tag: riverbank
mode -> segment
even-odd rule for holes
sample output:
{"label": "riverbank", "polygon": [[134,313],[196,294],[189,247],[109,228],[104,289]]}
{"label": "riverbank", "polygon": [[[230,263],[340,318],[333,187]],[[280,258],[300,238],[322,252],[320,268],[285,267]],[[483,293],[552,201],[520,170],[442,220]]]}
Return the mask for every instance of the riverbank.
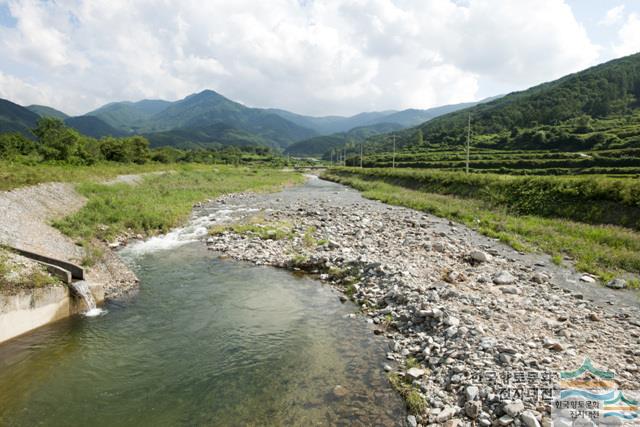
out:
{"label": "riverbank", "polygon": [[638,187],[634,180],[575,177],[514,177],[508,176],[408,170],[339,168],[326,171],[323,176],[327,179],[344,184],[363,192],[365,197],[391,204],[415,209],[459,222],[489,237],[497,238],[519,251],[546,253],[552,255],[555,263],[571,265],[580,270],[594,275],[606,283],[618,277],[625,279],[628,287],[640,288],[640,233],[636,229],[624,227],[637,223],[639,202]]}
{"label": "riverbank", "polygon": [[[70,176],[78,177],[79,182],[47,183],[0,192],[0,215],[5,219],[0,224],[0,244],[84,267],[84,277],[97,301],[116,298],[135,289],[138,283],[137,275],[112,251],[126,243],[130,239],[141,239],[165,232],[187,220],[195,204],[225,193],[249,190],[266,191],[300,181],[300,175],[271,168],[254,168],[195,165],[172,165],[164,170],[145,166],[136,169],[135,165],[103,165],[92,172],[88,167],[79,167]],[[16,279],[16,263],[0,263],[0,322],[13,322],[17,315],[21,319],[12,331],[3,335],[4,340],[75,313],[82,305],[76,304],[69,290],[45,271],[37,275]],[[123,171],[140,173],[113,176],[113,172]],[[36,177],[42,178],[49,169],[44,166]],[[11,183],[21,182],[13,176]],[[12,258],[19,257],[9,250]]]}
{"label": "riverbank", "polygon": [[[534,396],[506,396],[499,391],[514,390],[513,372],[556,373],[579,368],[587,356],[599,367],[616,371],[615,381],[621,389],[640,389],[637,378],[640,335],[637,294],[626,291],[615,291],[597,285],[592,277],[555,265],[548,256],[519,253],[495,240],[482,236],[462,225],[416,211],[364,199],[354,190],[312,178],[305,186],[271,195],[229,195],[218,200],[213,204],[250,206],[261,211],[248,213],[238,221],[246,226],[216,226],[207,242],[210,249],[235,259],[311,273],[339,288],[359,305],[367,321],[377,326],[377,333],[389,339],[388,366],[391,381],[405,398],[415,417],[407,419],[410,424],[445,424],[454,426],[474,420],[480,425],[522,423],[529,427],[550,424],[550,403]],[[542,387],[543,376],[538,375],[536,385]],[[492,372],[496,383],[487,377]]]}

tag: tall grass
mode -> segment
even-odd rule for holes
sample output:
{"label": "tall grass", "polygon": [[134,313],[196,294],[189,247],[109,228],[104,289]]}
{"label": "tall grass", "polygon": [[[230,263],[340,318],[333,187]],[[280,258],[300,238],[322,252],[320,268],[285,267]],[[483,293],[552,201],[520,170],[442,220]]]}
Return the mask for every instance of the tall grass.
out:
{"label": "tall grass", "polygon": [[547,177],[543,176],[527,177],[490,174],[467,174],[460,172],[449,172],[407,169],[369,169],[346,168],[332,170],[332,174],[338,176],[354,176],[364,180],[380,180],[390,184],[424,192],[442,194],[481,200],[492,206],[505,208],[511,213],[521,215],[532,215],[565,219],[594,224],[608,224],[628,227],[640,230],[640,186],[636,180],[628,179],[611,179],[603,177]]}
{"label": "tall grass", "polygon": [[119,163],[101,163],[90,166],[78,166],[67,164],[43,164],[31,165],[15,162],[0,161],[0,191],[8,190],[20,187],[38,184],[44,182],[73,182],[105,180],[123,174],[134,174],[172,169],[175,165],[160,164],[152,163],[142,165]]}

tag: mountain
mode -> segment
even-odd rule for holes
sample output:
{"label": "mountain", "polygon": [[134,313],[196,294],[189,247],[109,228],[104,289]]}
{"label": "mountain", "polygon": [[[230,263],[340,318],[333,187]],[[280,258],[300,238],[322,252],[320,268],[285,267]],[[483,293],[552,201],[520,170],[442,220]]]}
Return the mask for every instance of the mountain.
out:
{"label": "mountain", "polygon": [[49,117],[61,120],[68,126],[87,136],[95,138],[101,138],[105,136],[125,136],[127,133],[117,129],[97,117],[87,115],[83,116],[71,117],[64,113],[51,107],[40,105],[29,105],[27,109],[35,113],[40,117]]}
{"label": "mountain", "polygon": [[64,120],[64,123],[68,126],[87,136],[95,138],[101,138],[105,136],[112,136],[116,137],[128,135],[128,134],[113,127],[96,117],[90,116],[79,116],[75,117],[70,117]]}
{"label": "mountain", "polygon": [[276,143],[251,133],[235,128],[224,123],[215,123],[210,125],[197,128],[177,129],[167,131],[143,134],[150,142],[151,147],[171,146],[183,149],[206,148],[219,148],[225,146],[266,146],[276,149],[280,148]]}
{"label": "mountain", "polygon": [[322,157],[328,152],[335,149],[339,149],[349,143],[359,143],[373,136],[387,133],[403,129],[401,125],[394,123],[379,123],[375,125],[354,128],[347,132],[337,133],[330,135],[319,136],[298,142],[290,146],[285,150],[285,154],[287,154],[298,157]]}
{"label": "mountain", "polygon": [[331,119],[344,119],[351,120],[351,123],[363,122],[369,124],[349,129],[347,132],[340,132],[324,136],[316,137],[296,143],[287,148],[285,153],[297,156],[319,157],[326,154],[330,150],[341,147],[348,142],[358,142],[373,138],[389,139],[385,136],[379,136],[391,132],[396,132],[445,114],[499,98],[499,96],[476,102],[447,105],[424,110],[416,109],[410,109],[394,112],[364,113],[348,118],[331,117]]}
{"label": "mountain", "polygon": [[384,123],[388,124],[390,123],[399,125],[404,128],[415,126],[433,118],[461,109],[467,108],[482,102],[487,102],[497,97],[481,100],[483,101],[448,105],[427,109],[408,109],[400,111],[394,111],[370,112],[362,113],[349,117],[334,116],[318,117],[313,117],[300,115],[283,110],[275,109],[268,110],[280,116],[301,126],[312,129],[321,135],[328,135],[347,132],[355,128],[360,128]]}
{"label": "mountain", "polygon": [[311,129],[321,135],[327,135],[337,133],[346,132],[354,128],[374,124],[379,122],[385,117],[396,112],[395,111],[375,112],[366,112],[350,117],[334,116],[314,117],[301,115],[284,110],[278,109],[267,109],[267,111],[274,113],[300,126]]}
{"label": "mountain", "polygon": [[86,116],[93,116],[98,118],[113,127],[126,132],[134,132],[144,127],[147,121],[171,105],[171,102],[162,100],[142,100],[137,102],[114,102],[103,106],[86,114]]}
{"label": "mountain", "polygon": [[24,107],[4,99],[0,99],[0,133],[11,132],[18,132],[30,138],[34,137],[31,131],[36,125],[40,116]]}
{"label": "mountain", "polygon": [[144,128],[146,132],[163,132],[179,129],[183,134],[190,129],[199,130],[215,124],[223,124],[240,132],[247,132],[283,148],[295,142],[317,135],[314,131],[298,125],[266,110],[250,108],[230,100],[212,90],[206,90],[199,93],[191,95],[182,100],[173,103],[147,121]]}
{"label": "mountain", "polygon": [[39,105],[32,105],[25,107],[29,110],[35,113],[41,117],[50,117],[65,121],[69,116],[63,112],[47,106]]}
{"label": "mountain", "polygon": [[592,122],[597,123],[622,117],[626,121],[637,122],[632,113],[640,111],[640,53],[604,63],[550,82],[538,85],[526,90],[509,94],[493,101],[438,117],[404,133],[399,145],[411,145],[412,136],[418,129],[422,130],[426,142],[430,144],[460,145],[465,142],[468,118],[470,114],[475,144],[479,146],[505,148],[571,149],[584,147],[618,145],[627,141],[635,144],[640,143],[640,135],[637,130],[633,131],[603,133],[593,132]]}

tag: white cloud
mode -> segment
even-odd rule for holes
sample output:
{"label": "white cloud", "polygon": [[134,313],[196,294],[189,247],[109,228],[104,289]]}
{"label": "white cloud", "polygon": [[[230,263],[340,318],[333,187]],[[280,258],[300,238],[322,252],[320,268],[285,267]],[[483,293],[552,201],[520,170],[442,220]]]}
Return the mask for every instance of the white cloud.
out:
{"label": "white cloud", "polygon": [[614,47],[614,51],[617,56],[623,56],[635,53],[640,52],[640,18],[637,14],[633,13],[627,17],[625,22],[620,29],[618,33],[619,42]]}
{"label": "white cloud", "polygon": [[[191,0],[172,2],[109,0],[100,1],[76,0],[10,0],[9,9],[17,21],[16,28],[0,27],[0,57],[4,58],[0,71],[9,72],[31,87],[41,89],[41,101],[77,114],[113,100],[151,98],[176,99],[207,87],[248,105],[281,107],[308,114],[343,114],[375,109],[422,108],[474,99],[483,80],[519,88],[584,68],[596,61],[598,50],[563,0],[472,0],[465,2],[450,0],[329,0],[321,1],[271,0],[267,2],[213,0],[206,2]],[[12,100],[26,104],[24,94],[16,93]]]}
{"label": "white cloud", "polygon": [[12,75],[5,74],[0,71],[0,98],[8,99],[14,102],[18,99],[24,105],[28,105],[38,103],[45,103],[51,100],[47,89],[42,87],[37,87],[26,82]]}
{"label": "white cloud", "polygon": [[624,15],[625,5],[619,5],[612,8],[607,11],[604,17],[599,23],[599,25],[607,26],[611,26],[617,24],[623,19]]}

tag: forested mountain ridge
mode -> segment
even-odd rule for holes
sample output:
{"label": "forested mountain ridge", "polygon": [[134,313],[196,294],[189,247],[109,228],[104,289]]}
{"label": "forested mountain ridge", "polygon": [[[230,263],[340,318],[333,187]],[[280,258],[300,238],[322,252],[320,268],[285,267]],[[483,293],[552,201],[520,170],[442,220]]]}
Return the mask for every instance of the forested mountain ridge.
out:
{"label": "forested mountain ridge", "polygon": [[54,108],[42,105],[31,105],[24,107],[42,117],[50,117],[55,118],[61,120],[65,120],[70,116],[65,113]]}
{"label": "forested mountain ridge", "polygon": [[320,136],[301,141],[291,145],[285,150],[285,154],[301,157],[322,157],[326,155],[329,151],[339,149],[347,144],[352,144],[361,142],[373,136],[387,133],[403,129],[402,126],[396,123],[379,123],[379,124],[354,128],[347,132],[336,133],[331,135]]}
{"label": "forested mountain ridge", "polygon": [[47,106],[35,105],[24,107],[7,100],[0,99],[0,133],[11,133],[16,132],[30,139],[36,138],[32,132],[41,118],[54,118],[62,121],[68,126],[87,136],[95,138],[100,138],[106,136],[124,136],[126,133],[112,127],[98,118],[90,116],[84,116],[70,117],[64,113]]}
{"label": "forested mountain ridge", "polygon": [[[515,92],[493,101],[441,116],[414,128],[403,131],[398,144],[414,146],[419,144],[415,134],[420,130],[425,144],[452,146],[465,143],[468,119],[471,115],[473,143],[478,146],[505,148],[512,147],[516,148],[563,149],[563,141],[571,145],[581,145],[575,134],[588,134],[593,128],[592,122],[608,119],[628,117],[640,107],[640,53],[610,61],[564,77],[552,82],[544,83],[520,92]],[[613,145],[618,142],[612,133],[596,138],[590,148],[599,140],[610,138]]]}
{"label": "forested mountain ridge", "polygon": [[[499,98],[499,96],[476,102],[446,105],[425,110],[409,109],[397,112],[371,113],[365,113],[352,117],[367,123],[374,122],[374,123],[353,128],[345,132],[339,132],[329,135],[316,137],[298,142],[287,148],[286,153],[296,156],[329,158],[329,151],[340,148],[349,143],[358,143],[365,140],[378,137],[388,139],[388,135],[380,136],[391,132],[397,132],[419,123],[445,114]],[[377,120],[386,120],[381,122]]]}
{"label": "forested mountain ridge", "polygon": [[0,99],[0,133],[18,132],[28,137],[33,138],[31,130],[35,127],[40,116],[37,114],[19,105],[4,99]]}
{"label": "forested mountain ridge", "polygon": [[236,129],[241,132],[251,133],[258,137],[274,143],[283,148],[294,142],[317,135],[314,131],[300,126],[266,110],[251,108],[230,100],[212,90],[206,90],[199,93],[191,95],[182,100],[175,102],[159,113],[153,116],[146,126],[148,132],[179,130],[184,133],[189,129],[201,129],[216,124],[222,124]]}
{"label": "forested mountain ridge", "polygon": [[106,123],[115,128],[128,132],[135,132],[144,127],[147,120],[167,108],[172,102],[161,100],[142,100],[137,102],[130,102],[126,101],[109,103],[101,107],[86,114],[88,116],[98,117]]}

